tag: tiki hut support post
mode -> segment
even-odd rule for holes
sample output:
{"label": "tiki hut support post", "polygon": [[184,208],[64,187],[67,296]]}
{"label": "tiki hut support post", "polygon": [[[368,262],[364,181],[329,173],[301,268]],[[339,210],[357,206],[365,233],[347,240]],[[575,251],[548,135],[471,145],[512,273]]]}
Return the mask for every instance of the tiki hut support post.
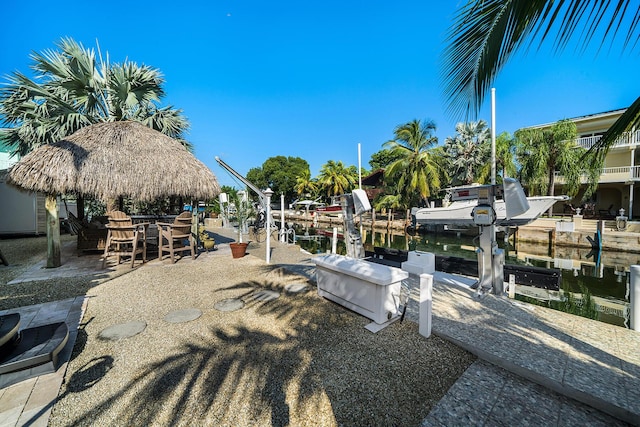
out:
{"label": "tiki hut support post", "polygon": [[45,201],[47,232],[47,268],[61,267],[60,230],[57,205],[57,197],[52,194],[48,194]]}

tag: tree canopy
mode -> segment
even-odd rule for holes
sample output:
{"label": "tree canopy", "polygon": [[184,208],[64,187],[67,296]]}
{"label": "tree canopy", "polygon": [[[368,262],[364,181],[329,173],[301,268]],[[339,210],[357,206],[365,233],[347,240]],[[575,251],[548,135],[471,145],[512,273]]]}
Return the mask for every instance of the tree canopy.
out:
{"label": "tree canopy", "polygon": [[357,169],[355,166],[346,167],[342,161],[336,161],[330,160],[322,166],[318,179],[318,185],[321,191],[328,197],[345,194],[353,189],[358,180]]}
{"label": "tree canopy", "polygon": [[584,161],[586,150],[576,144],[577,131],[575,123],[569,120],[560,120],[550,128],[544,129],[527,129],[516,131],[515,136],[517,143],[517,153],[518,161],[522,165],[521,174],[522,179],[528,186],[532,194],[541,194],[554,195],[555,174],[557,170],[564,178],[563,190],[568,196],[573,197],[577,194],[581,183],[581,176],[586,175],[588,179],[588,184],[585,197],[589,196],[596,188],[602,164],[596,160]]}
{"label": "tree canopy", "polygon": [[274,195],[284,194],[287,202],[293,201],[296,197],[297,193],[296,187],[297,177],[309,172],[309,165],[307,161],[299,157],[294,157],[277,156],[268,158],[260,167],[252,168],[247,174],[246,178],[255,185],[262,189],[269,187],[274,191]]}
{"label": "tree canopy", "polygon": [[490,132],[485,121],[481,120],[477,122],[463,122],[456,124],[456,135],[446,138],[444,151],[449,158],[452,167],[451,176],[453,180],[452,185],[464,185],[476,182],[484,183],[483,178],[482,171],[485,165],[490,164],[491,156]]}
{"label": "tree canopy", "polygon": [[379,151],[372,154],[370,159],[369,164],[373,170],[384,169],[394,162],[398,160],[402,157],[401,153],[393,151],[389,149],[383,149]]}
{"label": "tree canopy", "polygon": [[0,115],[4,128],[0,128],[0,140],[15,154],[24,155],[37,146],[58,141],[85,126],[100,122],[127,120],[138,121],[173,138],[180,140],[190,150],[190,144],[182,138],[188,127],[188,123],[181,110],[168,106],[162,108],[158,105],[164,94],[163,85],[164,81],[159,70],[133,62],[111,63],[104,61],[101,52],[85,48],[79,43],[70,38],[64,38],[57,45],[60,50],[48,50],[32,54],[34,79],[18,71],[14,72],[0,89]]}
{"label": "tree canopy", "polygon": [[393,182],[396,192],[400,197],[400,204],[407,208],[425,204],[429,196],[440,189],[440,167],[431,150],[437,143],[437,138],[434,134],[436,127],[433,121],[421,121],[417,119],[397,126],[394,131],[394,139],[385,143],[384,147],[390,150],[399,159],[392,163],[385,171],[385,182]]}

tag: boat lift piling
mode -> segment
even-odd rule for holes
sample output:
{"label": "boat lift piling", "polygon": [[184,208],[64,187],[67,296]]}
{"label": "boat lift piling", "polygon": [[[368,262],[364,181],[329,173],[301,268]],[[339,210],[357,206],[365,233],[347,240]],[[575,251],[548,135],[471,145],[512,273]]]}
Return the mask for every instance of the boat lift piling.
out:
{"label": "boat lift piling", "polygon": [[345,241],[347,249],[347,257],[359,259],[365,257],[365,253],[360,230],[355,226],[354,217],[371,210],[371,206],[364,190],[355,189],[351,194],[345,194],[341,196],[341,204],[342,208],[345,234]]}
{"label": "boat lift piling", "polygon": [[496,228],[495,224],[497,217],[495,207],[496,193],[502,190],[507,220],[523,213],[529,209],[529,204],[520,183],[516,180],[511,178],[505,178],[502,186],[492,185],[475,186],[472,193],[467,189],[452,194],[452,201],[464,199],[477,198],[477,204],[472,211],[473,223],[479,227],[480,231],[477,248],[478,270],[479,278],[477,283],[472,288],[477,290],[477,296],[481,297],[492,291],[497,295],[502,295],[504,291],[504,250],[499,249],[496,239]]}

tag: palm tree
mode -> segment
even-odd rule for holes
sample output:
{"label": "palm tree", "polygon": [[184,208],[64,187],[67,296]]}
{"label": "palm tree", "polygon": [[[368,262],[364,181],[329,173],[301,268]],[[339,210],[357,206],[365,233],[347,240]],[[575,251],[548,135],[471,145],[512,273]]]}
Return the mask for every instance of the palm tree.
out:
{"label": "palm tree", "polygon": [[189,125],[181,111],[169,106],[160,108],[156,104],[165,95],[162,86],[164,81],[159,70],[127,61],[121,64],[113,64],[103,60],[99,50],[97,59],[94,49],[86,49],[80,44],[69,38],[64,38],[58,44],[60,51],[50,50],[33,54],[35,79],[31,79],[20,72],[14,72],[0,91],[0,113],[4,127],[0,132],[0,138],[11,150],[13,154],[24,155],[39,145],[55,142],[85,126],[99,122],[126,120],[138,121],[182,142],[190,150],[191,145],[182,138]]}
{"label": "palm tree", "polygon": [[515,136],[518,144],[517,153],[518,160],[522,166],[521,172],[522,180],[529,188],[532,193],[554,195],[555,177],[556,170],[565,178],[564,190],[568,196],[573,197],[578,192],[583,174],[588,176],[588,186],[584,197],[588,197],[595,189],[602,164],[596,161],[584,161],[585,150],[576,144],[576,124],[569,120],[561,120],[553,125],[550,129],[527,129],[516,131]]}
{"label": "palm tree", "polygon": [[[526,40],[538,40],[541,44],[554,34],[557,51],[563,50],[573,36],[579,33],[583,48],[591,43],[594,37],[603,45],[608,38],[612,44],[620,32],[626,31],[623,48],[638,49],[640,12],[634,0],[620,0],[613,2],[570,0],[549,1],[545,0],[518,1],[514,0],[477,0],[467,2],[459,10],[447,36],[448,45],[444,52],[444,91],[449,100],[449,111],[454,114],[465,113],[477,114],[497,74]],[[640,124],[640,96],[610,128],[594,148],[602,156],[619,136]],[[631,14],[633,19],[627,19]]]}
{"label": "palm tree", "polygon": [[357,181],[357,175],[353,175],[353,168],[345,167],[341,160],[337,162],[330,160],[322,166],[317,182],[320,189],[329,197],[344,194],[354,188],[355,184]]}
{"label": "palm tree", "polygon": [[385,143],[384,147],[392,151],[393,155],[397,155],[398,159],[388,166],[385,172],[385,180],[391,187],[395,188],[396,194],[400,196],[403,206],[408,209],[412,206],[425,204],[430,196],[438,191],[440,187],[440,167],[431,149],[437,142],[437,137],[433,135],[436,128],[434,122],[430,121],[423,122],[416,120],[397,126],[394,131],[395,138]]}
{"label": "palm tree", "polygon": [[485,121],[481,120],[476,122],[457,123],[456,130],[457,135],[445,139],[445,151],[449,157],[453,168],[453,172],[454,184],[469,184],[480,181],[481,171],[483,167],[490,162],[490,132]]}
{"label": "palm tree", "polygon": [[312,196],[316,194],[318,190],[318,182],[311,177],[310,169],[305,169],[302,174],[296,177],[296,184],[294,185],[294,189],[299,197],[305,194],[309,194]]}
{"label": "palm tree", "polygon": [[[110,64],[108,60],[104,61],[98,49],[100,60],[96,59],[95,51],[84,47],[70,38],[60,40],[58,46],[61,51],[48,50],[33,54],[35,79],[31,79],[20,72],[14,72],[0,90],[0,142],[9,148],[12,155],[24,155],[40,145],[56,142],[85,126],[100,122],[124,120],[136,120],[182,142],[188,148],[192,147],[181,137],[189,125],[181,111],[169,106],[160,109],[156,104],[164,94],[162,76],[158,70],[126,61],[121,64]],[[48,266],[60,266],[59,239],[59,230],[55,195],[47,195],[47,224],[52,224],[48,229]],[[78,200],[78,213],[80,218],[84,218],[84,203],[80,194]]]}

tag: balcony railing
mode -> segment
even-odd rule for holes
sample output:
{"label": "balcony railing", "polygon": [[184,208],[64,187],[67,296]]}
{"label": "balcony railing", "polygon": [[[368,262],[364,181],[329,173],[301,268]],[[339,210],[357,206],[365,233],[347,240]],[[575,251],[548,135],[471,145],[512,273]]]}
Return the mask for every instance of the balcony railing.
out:
{"label": "balcony railing", "polygon": [[[640,181],[640,166],[624,166],[622,167],[611,167],[602,169],[599,179],[599,183],[603,183],[635,181]],[[555,179],[556,183],[561,184],[564,182],[564,176],[557,172],[555,172]],[[584,183],[588,182],[585,174],[583,174],[581,180]]]}
{"label": "balcony railing", "polygon": [[[627,132],[617,139],[613,145],[613,147],[631,146],[632,145],[640,144],[640,130],[632,132]],[[584,137],[580,138],[576,141],[578,145],[586,149],[589,149],[595,145],[602,137],[600,134],[596,136],[592,136]]]}

